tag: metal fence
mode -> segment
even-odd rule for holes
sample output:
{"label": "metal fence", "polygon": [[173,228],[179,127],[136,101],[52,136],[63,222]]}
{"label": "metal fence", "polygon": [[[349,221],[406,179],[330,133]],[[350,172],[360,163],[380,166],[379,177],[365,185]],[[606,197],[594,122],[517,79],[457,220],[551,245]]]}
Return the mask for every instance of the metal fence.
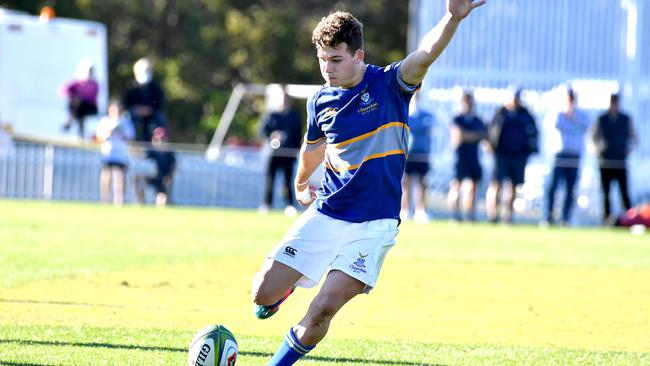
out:
{"label": "metal fence", "polygon": [[[97,146],[89,145],[76,146],[59,144],[52,142],[23,141],[15,141],[11,148],[5,148],[4,153],[0,155],[0,197],[23,199],[65,200],[74,201],[99,201],[99,177],[101,168],[100,153]],[[263,157],[259,152],[248,149],[237,149],[236,153],[231,153],[226,147],[222,159],[212,162],[205,160],[203,151],[182,150],[176,149],[177,168],[171,192],[171,202],[180,205],[238,207],[256,207],[262,199]],[[125,199],[127,203],[136,201],[133,186],[135,175],[154,175],[155,165],[144,157],[144,149],[134,145],[127,171],[127,193]],[[148,202],[153,202],[153,191],[147,193]]]}
{"label": "metal fence", "polygon": [[[16,141],[11,149],[0,149],[0,198],[79,201],[99,202],[100,153],[97,146],[90,145],[74,146],[57,144],[52,142]],[[217,160],[208,160],[202,147],[175,150],[178,163],[171,194],[171,203],[179,205],[254,208],[261,204],[263,196],[267,152],[259,149],[230,147],[224,146]],[[551,171],[551,161],[543,156],[536,156],[531,159],[526,171],[526,182],[518,193],[517,207],[519,217],[533,221],[541,218],[546,180]],[[588,156],[582,163],[580,178],[576,188],[578,197],[574,218],[574,224],[594,224],[600,222],[601,200],[596,160]],[[453,154],[449,148],[442,152],[431,155],[432,172],[428,177],[429,192],[428,201],[430,212],[436,217],[448,217],[446,206],[446,196],[453,171]],[[633,157],[629,163],[630,169],[631,192],[634,201],[650,200],[650,188],[642,183],[650,180],[650,160]],[[134,176],[154,174],[154,164],[145,158],[141,147],[134,146],[127,172],[127,203],[135,203],[133,184]],[[484,177],[479,190],[479,201],[483,201],[488,178],[493,163],[491,154],[482,154]],[[281,179],[276,179],[276,198],[281,190]],[[153,190],[148,195],[148,202],[153,202]],[[274,207],[283,207],[277,198]]]}

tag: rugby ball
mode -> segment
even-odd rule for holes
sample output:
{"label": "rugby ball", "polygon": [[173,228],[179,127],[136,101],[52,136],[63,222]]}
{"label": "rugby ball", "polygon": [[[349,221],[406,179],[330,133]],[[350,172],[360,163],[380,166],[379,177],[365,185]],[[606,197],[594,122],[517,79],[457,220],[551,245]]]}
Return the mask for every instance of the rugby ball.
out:
{"label": "rugby ball", "polygon": [[238,346],[234,335],[225,326],[213,324],[206,327],[197,333],[190,345],[188,362],[189,366],[234,366],[238,356]]}

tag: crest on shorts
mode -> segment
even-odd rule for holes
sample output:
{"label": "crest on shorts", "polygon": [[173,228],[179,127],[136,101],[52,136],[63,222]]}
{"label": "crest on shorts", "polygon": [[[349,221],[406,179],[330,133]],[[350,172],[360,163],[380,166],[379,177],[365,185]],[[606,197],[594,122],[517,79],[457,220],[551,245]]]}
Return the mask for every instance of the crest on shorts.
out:
{"label": "crest on shorts", "polygon": [[363,272],[361,273],[366,273],[366,269],[365,262],[366,258],[368,254],[369,253],[363,254],[359,251],[359,255],[355,262],[354,262],[350,265],[350,269],[351,269],[356,273]]}

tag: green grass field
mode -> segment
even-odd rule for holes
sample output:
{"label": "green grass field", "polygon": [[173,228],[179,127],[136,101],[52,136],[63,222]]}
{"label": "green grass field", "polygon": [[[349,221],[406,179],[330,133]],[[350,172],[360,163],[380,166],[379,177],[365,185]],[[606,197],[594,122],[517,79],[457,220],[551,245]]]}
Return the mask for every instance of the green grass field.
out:
{"label": "green grass field", "polygon": [[[291,325],[302,316],[317,289],[299,289],[273,318],[263,321],[253,318],[249,282],[267,253],[293,222],[279,213],[261,217],[252,211],[209,209],[134,207],[118,208],[98,205],[8,201],[0,201],[0,364],[20,366],[117,365],[187,365],[187,349],[194,333],[209,323],[225,324],[237,337],[240,351],[238,366],[264,366]],[[397,244],[387,259],[376,289],[368,296],[359,296],[337,315],[326,338],[301,365],[650,365],[650,235],[634,236],[623,230],[593,229],[540,229],[530,226],[451,225],[443,221],[426,225],[402,224]]]}

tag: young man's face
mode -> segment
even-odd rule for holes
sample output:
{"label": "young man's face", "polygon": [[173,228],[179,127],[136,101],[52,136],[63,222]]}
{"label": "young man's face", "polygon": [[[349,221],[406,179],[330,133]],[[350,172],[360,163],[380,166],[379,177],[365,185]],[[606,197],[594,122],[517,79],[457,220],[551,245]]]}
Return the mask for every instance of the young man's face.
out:
{"label": "young man's face", "polygon": [[347,43],[342,43],[332,47],[327,46],[317,48],[317,55],[319,62],[321,73],[326,82],[331,86],[336,87],[353,87],[354,83],[359,67],[363,60],[363,50],[357,50],[353,56],[348,51]]}

